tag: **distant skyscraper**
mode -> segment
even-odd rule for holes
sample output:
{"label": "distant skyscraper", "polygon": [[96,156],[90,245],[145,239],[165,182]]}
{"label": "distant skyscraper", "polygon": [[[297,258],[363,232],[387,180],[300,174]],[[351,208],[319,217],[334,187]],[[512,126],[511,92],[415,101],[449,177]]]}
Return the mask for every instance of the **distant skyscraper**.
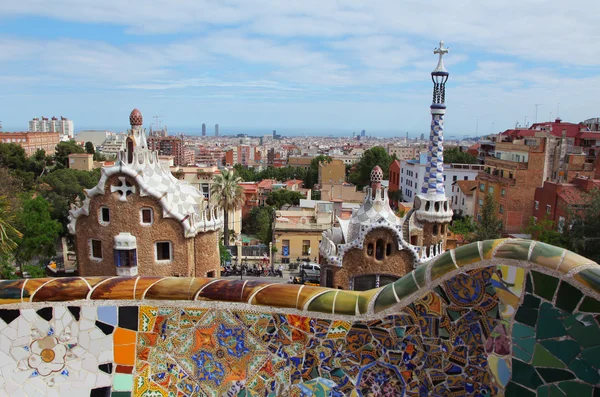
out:
{"label": "distant skyscraper", "polygon": [[361,132],[360,136],[363,137],[367,136],[366,135],[366,131],[363,129]]}
{"label": "distant skyscraper", "polygon": [[424,133],[422,133],[420,137],[420,139],[422,142],[425,138]]}
{"label": "distant skyscraper", "polygon": [[202,136],[206,136],[206,125],[204,122],[202,125]]}
{"label": "distant skyscraper", "polygon": [[219,135],[219,125],[217,124],[215,124],[215,136],[218,137]]}

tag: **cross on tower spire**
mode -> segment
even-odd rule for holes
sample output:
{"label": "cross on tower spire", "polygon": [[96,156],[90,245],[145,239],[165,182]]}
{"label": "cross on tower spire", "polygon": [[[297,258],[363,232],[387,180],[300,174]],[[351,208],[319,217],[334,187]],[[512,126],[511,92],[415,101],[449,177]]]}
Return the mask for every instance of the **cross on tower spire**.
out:
{"label": "cross on tower spire", "polygon": [[446,70],[443,64],[443,56],[449,52],[449,48],[448,47],[444,47],[444,42],[445,41],[441,40],[438,47],[433,50],[434,54],[438,54],[439,58],[437,66],[434,70],[434,72],[438,72],[441,71],[446,72]]}

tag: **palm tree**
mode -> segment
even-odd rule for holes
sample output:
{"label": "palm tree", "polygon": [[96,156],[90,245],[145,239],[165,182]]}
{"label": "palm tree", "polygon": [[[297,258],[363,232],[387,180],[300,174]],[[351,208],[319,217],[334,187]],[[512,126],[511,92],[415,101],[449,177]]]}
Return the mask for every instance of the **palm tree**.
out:
{"label": "palm tree", "polygon": [[17,248],[17,244],[15,240],[21,239],[22,235],[14,226],[15,216],[11,211],[10,204],[5,196],[0,196],[0,256],[4,256],[10,254]]}
{"label": "palm tree", "polygon": [[242,182],[241,178],[237,176],[233,170],[232,171],[224,170],[221,175],[216,175],[213,180],[213,183],[211,187],[211,199],[214,204],[224,212],[224,242],[229,243],[229,231],[228,216],[230,211],[234,211],[242,205],[244,201],[243,193],[243,189],[240,183]]}

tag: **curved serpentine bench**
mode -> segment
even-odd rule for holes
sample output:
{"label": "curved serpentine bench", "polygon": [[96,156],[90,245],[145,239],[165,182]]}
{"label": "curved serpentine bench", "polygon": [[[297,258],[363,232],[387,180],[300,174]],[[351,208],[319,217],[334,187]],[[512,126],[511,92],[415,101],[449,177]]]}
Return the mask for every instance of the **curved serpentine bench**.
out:
{"label": "curved serpentine bench", "polygon": [[600,265],[564,249],[529,240],[501,239],[473,243],[447,252],[386,287],[360,292],[287,284],[271,284],[258,281],[193,278],[119,277],[84,277],[0,281],[0,395],[183,396],[286,396],[388,396],[533,396],[566,395],[595,397],[600,395],[600,301]]}

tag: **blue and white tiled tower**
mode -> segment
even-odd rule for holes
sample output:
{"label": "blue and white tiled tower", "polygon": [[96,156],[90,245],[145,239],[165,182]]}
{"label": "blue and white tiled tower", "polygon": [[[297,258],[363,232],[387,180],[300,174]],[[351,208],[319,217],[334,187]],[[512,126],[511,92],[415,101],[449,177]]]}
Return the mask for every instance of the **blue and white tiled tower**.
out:
{"label": "blue and white tiled tower", "polygon": [[[432,117],[426,171],[424,177],[424,182],[420,194],[416,195],[414,206],[417,220],[421,222],[431,222],[441,224],[448,224],[452,218],[452,210],[450,206],[450,201],[446,198],[444,186],[443,147],[443,136],[444,118],[446,109],[445,102],[445,85],[450,74],[445,68],[443,62],[443,56],[448,53],[449,49],[444,47],[444,42],[440,40],[440,46],[433,51],[440,56],[437,66],[431,74],[434,85],[433,92],[433,99],[430,109]],[[437,226],[432,230],[438,230]],[[442,226],[441,231],[446,229]]]}

